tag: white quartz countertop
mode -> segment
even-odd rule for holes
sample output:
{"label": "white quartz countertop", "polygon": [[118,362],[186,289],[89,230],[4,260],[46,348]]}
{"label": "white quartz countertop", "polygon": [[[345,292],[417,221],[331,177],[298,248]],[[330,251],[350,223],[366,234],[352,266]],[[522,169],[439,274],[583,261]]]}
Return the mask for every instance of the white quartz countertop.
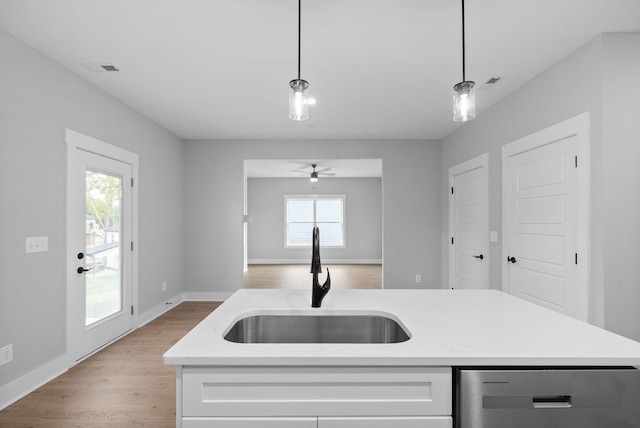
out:
{"label": "white quartz countertop", "polygon": [[[310,308],[311,290],[242,290],[237,292],[164,354],[163,363],[170,365],[382,365],[478,366],[522,365],[533,366],[640,366],[640,343],[546,309],[496,290],[331,290],[325,298],[321,308]],[[384,314],[400,322],[412,337],[406,342],[391,344],[245,344],[226,341],[223,337],[238,319],[257,314]]]}

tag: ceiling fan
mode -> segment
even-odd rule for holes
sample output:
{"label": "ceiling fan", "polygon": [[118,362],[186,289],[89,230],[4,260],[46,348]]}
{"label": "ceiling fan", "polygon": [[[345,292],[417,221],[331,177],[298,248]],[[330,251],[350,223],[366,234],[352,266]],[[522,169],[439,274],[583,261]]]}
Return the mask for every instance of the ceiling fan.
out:
{"label": "ceiling fan", "polygon": [[317,182],[318,180],[319,175],[328,176],[334,176],[337,174],[328,172],[326,171],[331,171],[331,168],[326,168],[316,171],[317,164],[311,164],[313,171],[309,172],[310,171],[292,170],[290,171],[295,172],[302,173],[305,175],[309,175],[311,183],[312,182]]}

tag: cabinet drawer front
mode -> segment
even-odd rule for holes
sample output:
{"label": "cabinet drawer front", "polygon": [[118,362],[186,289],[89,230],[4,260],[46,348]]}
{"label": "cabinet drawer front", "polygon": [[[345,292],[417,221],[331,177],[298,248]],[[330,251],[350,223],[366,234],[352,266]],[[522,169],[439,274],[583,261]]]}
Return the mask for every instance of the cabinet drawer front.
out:
{"label": "cabinet drawer front", "polygon": [[264,417],[260,418],[242,418],[236,417],[206,418],[184,418],[182,421],[182,428],[317,428],[317,418],[268,418]]}
{"label": "cabinet drawer front", "polygon": [[452,417],[446,417],[441,417],[334,417],[322,417],[318,418],[318,428],[452,428],[453,424]]}
{"label": "cabinet drawer front", "polygon": [[451,368],[402,367],[235,367],[231,368],[187,367],[183,369],[183,416],[339,416],[348,415],[389,416],[402,415],[406,416],[451,415]]}

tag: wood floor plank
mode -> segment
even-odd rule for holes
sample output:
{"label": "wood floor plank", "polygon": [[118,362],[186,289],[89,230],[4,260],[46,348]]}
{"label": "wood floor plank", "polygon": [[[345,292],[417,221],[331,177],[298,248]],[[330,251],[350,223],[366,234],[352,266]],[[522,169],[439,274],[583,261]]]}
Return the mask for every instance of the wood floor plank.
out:
{"label": "wood floor plank", "polygon": [[149,427],[154,428],[175,427],[175,367],[162,365],[162,354],[218,306],[221,302],[185,302],[73,367],[68,371],[0,412],[0,428],[13,428],[40,427],[47,428]]}
{"label": "wood floor plank", "polygon": [[[304,288],[311,288],[312,275],[309,273],[309,264],[250,264],[244,276],[244,288]],[[335,289],[382,289],[382,264],[338,264],[336,265],[323,265],[323,271],[319,276],[320,282],[325,282],[327,267],[331,276],[331,286]]]}

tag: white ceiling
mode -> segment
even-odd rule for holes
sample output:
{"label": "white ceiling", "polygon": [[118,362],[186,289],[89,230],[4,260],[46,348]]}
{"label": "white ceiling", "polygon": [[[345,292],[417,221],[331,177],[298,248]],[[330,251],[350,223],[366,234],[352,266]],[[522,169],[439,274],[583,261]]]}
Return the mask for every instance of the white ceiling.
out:
{"label": "white ceiling", "polygon": [[345,178],[382,177],[382,159],[330,159],[272,160],[256,159],[258,160],[245,160],[245,170],[247,177],[252,178],[260,177],[275,178],[287,178],[302,177],[309,178],[309,176],[295,171],[308,171],[310,174],[312,170],[311,164],[316,164],[316,170],[319,171],[328,168],[327,173],[336,174],[331,177],[320,175],[320,179],[331,178]]}
{"label": "white ceiling", "polygon": [[[441,139],[460,126],[451,122],[451,87],[461,80],[461,43],[460,0],[302,0],[302,78],[307,80],[317,101],[307,122],[294,122],[287,118],[289,81],[297,76],[297,0],[0,0],[0,27],[32,47],[184,139]],[[481,112],[601,32],[640,31],[640,0],[467,0],[467,77],[480,85],[496,75],[505,78],[490,90],[478,90],[478,108]],[[112,63],[122,70],[116,73],[92,73],[81,64]]]}

